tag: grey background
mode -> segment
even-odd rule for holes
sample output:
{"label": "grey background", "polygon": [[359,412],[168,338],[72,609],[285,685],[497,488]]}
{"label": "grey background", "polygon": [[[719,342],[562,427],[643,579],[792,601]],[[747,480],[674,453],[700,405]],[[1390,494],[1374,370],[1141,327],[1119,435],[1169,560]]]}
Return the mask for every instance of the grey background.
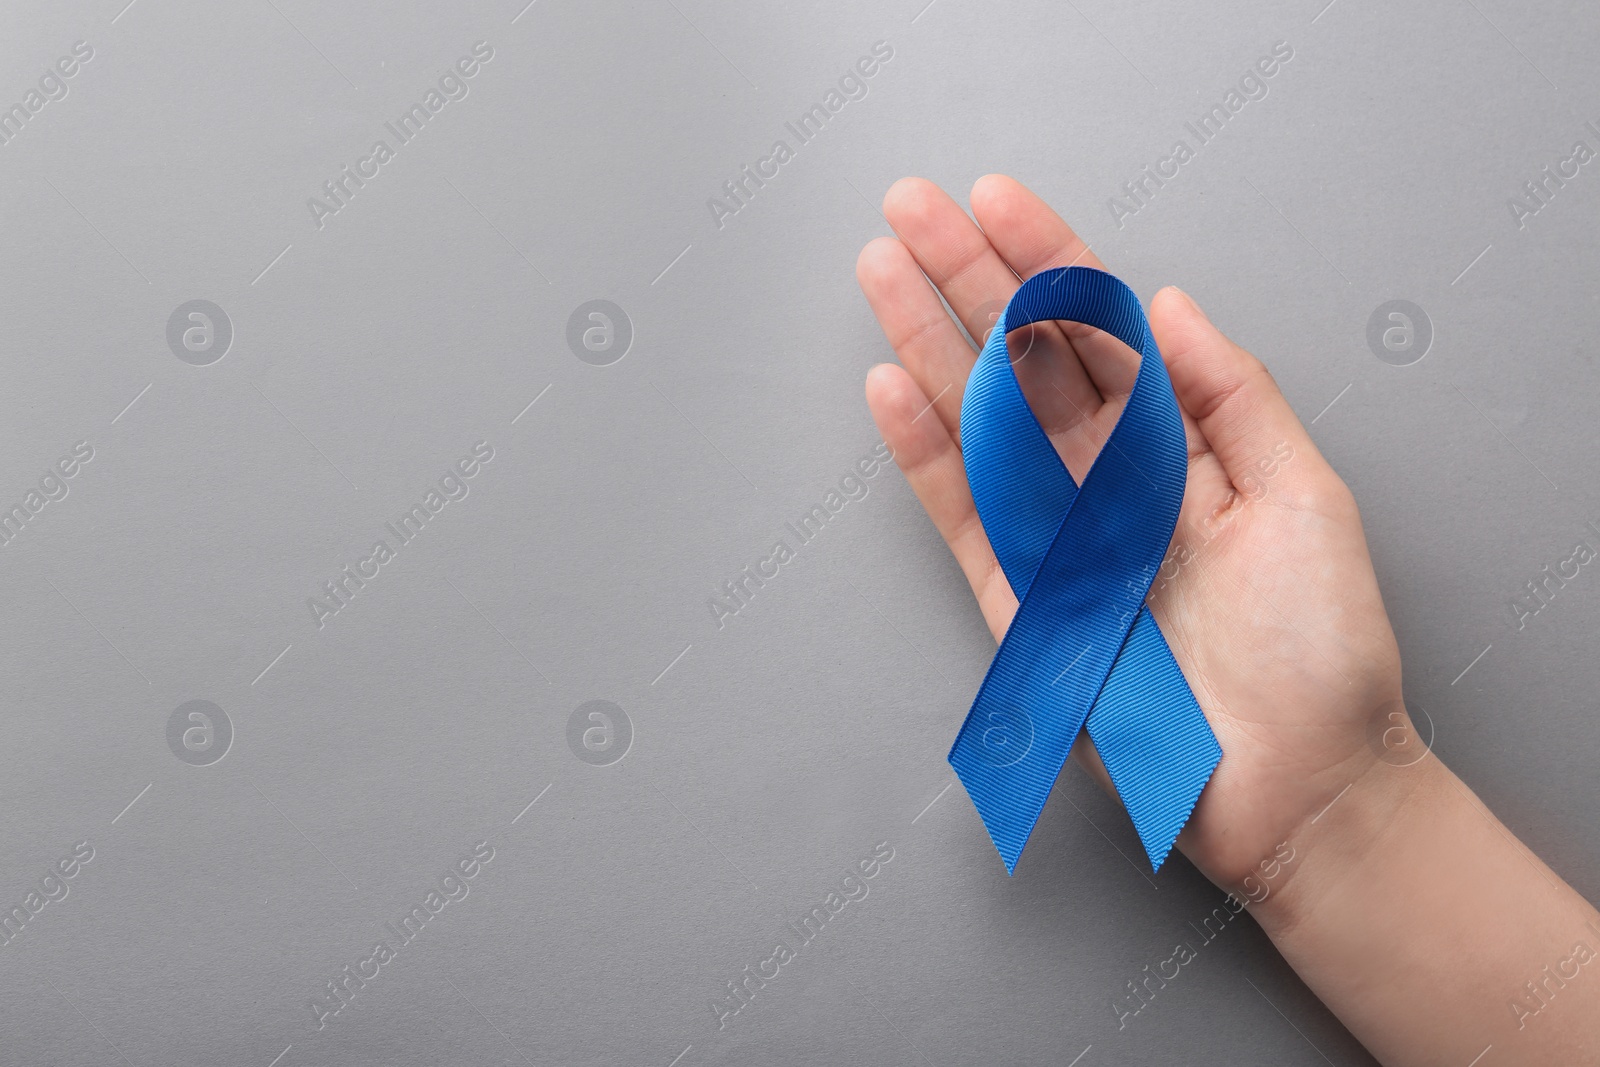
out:
{"label": "grey background", "polygon": [[[1600,584],[1587,570],[1519,632],[1509,602],[1600,520],[1594,425],[1598,162],[1518,229],[1506,202],[1600,120],[1600,9],[1502,0],[1162,3],[923,0],[754,5],[714,1],[384,3],[13,0],[0,15],[0,103],[14,103],[79,39],[95,56],[0,152],[1,497],[8,508],[80,440],[95,456],[0,554],[5,613],[0,906],[12,907],[80,840],[95,856],[0,954],[0,1064],[677,1063],[1356,1064],[1372,1062],[1246,920],[1237,921],[1121,1032],[1111,1002],[1222,900],[1181,858],[1151,879],[1118,806],[1069,767],[1014,878],[1009,880],[943,757],[994,648],[962,580],[897,471],[887,471],[720,631],[706,603],[877,444],[860,381],[889,352],[852,276],[856,250],[887,227],[876,206],[895,177],[920,173],[959,197],[987,171],[1012,173],[1046,197],[1143,297],[1175,281],[1266,362],[1358,498],[1405,659],[1408,697],[1434,720],[1439,753],[1581,893],[1600,895],[1595,644]],[[469,488],[320,630],[306,604],[480,439],[496,450]],[[895,51],[868,87],[720,230],[705,204],[880,39]],[[305,203],[480,40],[495,58],[320,231]],[[1117,226],[1107,202],[1281,39],[1295,57],[1149,205]],[[896,857],[755,1001],[719,1031],[708,1004],[881,841]],[[494,860],[319,1033],[308,1004],[480,840]],[[614,300],[632,319],[632,350],[608,367],[581,362],[565,344],[568,314],[591,299]],[[1367,317],[1391,298],[1425,308],[1435,335],[1426,359],[1395,368],[1367,349]],[[235,336],[220,362],[192,367],[166,346],[167,316],[193,298],[223,307]],[[168,716],[191,699],[222,707],[234,734],[221,761],[191,766],[168,748]],[[633,728],[625,758],[598,766],[568,748],[568,717],[588,700],[615,702]]]}

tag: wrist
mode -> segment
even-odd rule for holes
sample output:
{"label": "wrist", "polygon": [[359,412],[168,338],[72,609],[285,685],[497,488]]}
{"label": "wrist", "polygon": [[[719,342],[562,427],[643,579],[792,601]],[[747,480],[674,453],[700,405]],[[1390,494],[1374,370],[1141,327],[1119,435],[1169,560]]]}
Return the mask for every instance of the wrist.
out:
{"label": "wrist", "polygon": [[1297,829],[1286,845],[1292,856],[1250,911],[1295,971],[1381,1063],[1398,1065],[1468,1063],[1492,1046],[1503,1063],[1592,1063],[1600,1042],[1600,980],[1582,980],[1582,962],[1596,958],[1600,915],[1517,840],[1449,769],[1430,753],[1410,766],[1395,766],[1378,757]]}
{"label": "wrist", "polygon": [[1395,857],[1409,854],[1434,832],[1442,806],[1455,807],[1465,802],[1466,795],[1453,774],[1429,751],[1413,764],[1397,765],[1375,758],[1361,760],[1342,789],[1329,789],[1327,801],[1305,817],[1273,854],[1276,864],[1266,863],[1230,890],[1247,904],[1264,930],[1276,941],[1301,926],[1333,897],[1355,886],[1358,893],[1383,882],[1396,870]]}

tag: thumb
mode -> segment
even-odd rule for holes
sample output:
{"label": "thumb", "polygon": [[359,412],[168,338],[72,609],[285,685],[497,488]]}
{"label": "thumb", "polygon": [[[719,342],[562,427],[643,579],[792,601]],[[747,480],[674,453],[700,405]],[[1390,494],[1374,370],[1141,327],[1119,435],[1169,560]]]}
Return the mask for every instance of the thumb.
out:
{"label": "thumb", "polygon": [[1155,294],[1150,313],[1152,330],[1167,367],[1180,405],[1192,416],[1235,487],[1248,492],[1252,469],[1261,461],[1281,454],[1286,444],[1294,453],[1320,457],[1308,434],[1263,363],[1223,335],[1184,291],[1170,286]]}

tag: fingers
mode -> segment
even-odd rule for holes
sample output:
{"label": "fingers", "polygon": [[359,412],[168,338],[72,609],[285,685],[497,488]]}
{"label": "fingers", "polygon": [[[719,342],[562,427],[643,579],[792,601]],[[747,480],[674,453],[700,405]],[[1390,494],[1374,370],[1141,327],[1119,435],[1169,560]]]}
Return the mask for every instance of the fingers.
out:
{"label": "fingers", "polygon": [[1025,279],[1052,267],[1076,265],[1105,269],[1098,257],[1052,209],[1019,182],[1005,175],[991,174],[978,179],[972,190],[971,199],[974,215],[998,252],[1018,275]]}
{"label": "fingers", "polygon": [[979,313],[990,301],[1004,302],[1018,286],[1018,280],[994,250],[986,236],[959,205],[939,187],[924,179],[908,177],[895,182],[884,196],[883,211],[891,226],[935,284],[975,341],[982,342],[991,324]]}
{"label": "fingers", "polygon": [[933,398],[935,414],[928,417],[948,432],[958,436],[960,406],[965,383],[976,355],[906,247],[898,240],[881,236],[864,247],[857,261],[857,279],[891,346],[923,394]]}
{"label": "fingers", "polygon": [[1016,608],[1016,600],[990,546],[975,507],[959,450],[945,426],[932,414],[926,396],[907,372],[894,364],[882,364],[870,371],[866,384],[867,400],[877,426],[908,482],[964,572],[997,641],[1004,632]]}
{"label": "fingers", "polygon": [[[970,194],[974,215],[998,254],[1023,280],[1054,267],[1078,265],[1104,269],[1100,260],[1078,236],[1047,204],[1019,183],[1004,175],[991,174],[979,179]],[[1127,395],[1136,379],[1139,355],[1108,334],[1080,323],[1059,324],[1100,396],[1107,400]]]}
{"label": "fingers", "polygon": [[[986,338],[996,316],[1018,287],[1017,277],[966,212],[938,187],[923,179],[907,178],[896,182],[885,196],[883,212],[920,267],[936,285],[969,334],[980,343]],[[1102,402],[1056,323],[1042,323],[1024,335],[1013,336],[1013,359],[1028,359],[1050,377],[1077,409],[1093,414]],[[1072,407],[1062,403],[1048,388],[1029,394],[1042,424],[1071,425],[1079,417]],[[919,377],[919,385],[930,386]]]}
{"label": "fingers", "polygon": [[1256,358],[1224,336],[1187,295],[1173,286],[1159,291],[1151,304],[1151,325],[1182,407],[1192,416],[1235,487],[1247,495],[1259,488],[1257,464],[1284,458],[1284,446],[1293,450],[1291,454],[1317,455],[1314,444],[1267,370]]}

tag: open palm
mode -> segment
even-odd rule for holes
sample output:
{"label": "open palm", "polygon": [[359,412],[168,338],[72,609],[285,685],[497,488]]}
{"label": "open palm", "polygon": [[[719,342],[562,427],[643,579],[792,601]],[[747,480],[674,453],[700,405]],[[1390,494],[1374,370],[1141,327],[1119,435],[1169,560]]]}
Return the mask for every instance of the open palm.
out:
{"label": "open palm", "polygon": [[[1189,452],[1188,486],[1171,547],[1148,603],[1225,754],[1177,844],[1214,882],[1232,888],[1378,759],[1368,742],[1369,724],[1400,700],[1400,664],[1352,496],[1317,450],[1262,363],[1223,336],[1184,293],[1168,288],[1155,295],[1149,317],[1183,413]],[[946,193],[921,179],[902,179],[885,196],[884,211],[898,238],[876,238],[859,254],[857,278],[901,364],[874,367],[865,386],[872,414],[906,477],[962,568],[997,641],[1009,626],[1018,604],[986,538],[968,486],[959,447],[959,416],[964,384],[978,353],[961,330],[981,342],[1020,281],[1055,266],[1103,264],[1048,206],[1011,178],[991,174],[975,183],[970,199],[975,222]],[[1081,324],[1045,322],[1015,331],[1008,339],[1015,369],[1035,414],[1080,484],[1119,416],[1137,373],[1138,355],[1111,336]],[[1106,785],[1110,781],[1083,737],[1074,753]]]}

